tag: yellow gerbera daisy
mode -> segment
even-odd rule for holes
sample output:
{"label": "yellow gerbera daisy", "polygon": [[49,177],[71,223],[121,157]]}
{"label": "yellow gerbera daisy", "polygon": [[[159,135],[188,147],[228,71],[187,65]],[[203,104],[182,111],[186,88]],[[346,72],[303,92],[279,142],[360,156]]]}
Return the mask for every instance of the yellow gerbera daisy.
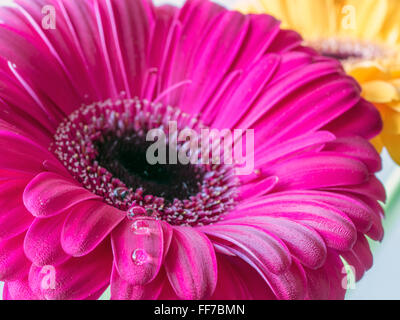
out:
{"label": "yellow gerbera daisy", "polygon": [[347,72],[358,80],[363,89],[363,96],[376,105],[380,112],[384,121],[384,131],[372,142],[380,152],[385,146],[394,160],[400,165],[400,0],[255,0],[241,0],[237,7],[241,11],[247,13],[270,13],[282,21],[283,27],[296,30],[303,36],[308,45],[313,47],[323,54],[341,60]]}

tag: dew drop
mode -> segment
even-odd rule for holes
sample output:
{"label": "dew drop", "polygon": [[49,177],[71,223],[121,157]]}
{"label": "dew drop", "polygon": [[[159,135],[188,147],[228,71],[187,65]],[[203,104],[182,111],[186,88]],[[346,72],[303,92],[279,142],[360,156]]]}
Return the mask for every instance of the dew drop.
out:
{"label": "dew drop", "polygon": [[144,216],[146,214],[146,210],[143,207],[139,206],[133,206],[127,211],[127,215],[129,219],[133,219],[138,216]]}
{"label": "dew drop", "polygon": [[145,235],[150,234],[150,227],[147,221],[142,219],[137,219],[139,220],[134,221],[132,225],[132,228],[135,234],[138,235]]}
{"label": "dew drop", "polygon": [[148,262],[149,258],[149,256],[145,250],[143,249],[137,248],[139,249],[135,249],[132,255],[132,259],[135,264],[140,266]]}

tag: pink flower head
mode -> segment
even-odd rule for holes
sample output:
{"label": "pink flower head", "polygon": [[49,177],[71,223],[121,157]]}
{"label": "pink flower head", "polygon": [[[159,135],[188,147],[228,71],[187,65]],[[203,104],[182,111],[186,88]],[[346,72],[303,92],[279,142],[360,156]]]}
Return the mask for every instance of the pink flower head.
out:
{"label": "pink flower head", "polygon": [[[352,266],[358,279],[372,266],[372,258],[366,236],[379,241],[383,235],[381,220],[383,212],[379,202],[385,200],[384,189],[374,174],[382,168],[380,158],[368,141],[380,131],[382,124],[376,109],[361,98],[359,85],[345,74],[338,61],[318,56],[313,50],[301,46],[301,37],[295,32],[280,30],[279,22],[267,15],[241,15],[204,0],[188,0],[181,10],[170,6],[156,7],[147,0],[17,0],[14,4],[0,8],[0,180],[0,280],[5,281],[4,299],[97,299],[111,284],[111,298],[116,299],[339,299],[345,296],[343,259]],[[188,128],[198,132],[201,128],[254,130],[254,171],[246,175],[236,175],[237,164],[202,165],[198,164],[150,165],[145,156],[149,146],[146,135],[151,129],[164,128],[174,120],[180,129]],[[56,15],[55,28],[44,28],[42,8],[48,4]]]}

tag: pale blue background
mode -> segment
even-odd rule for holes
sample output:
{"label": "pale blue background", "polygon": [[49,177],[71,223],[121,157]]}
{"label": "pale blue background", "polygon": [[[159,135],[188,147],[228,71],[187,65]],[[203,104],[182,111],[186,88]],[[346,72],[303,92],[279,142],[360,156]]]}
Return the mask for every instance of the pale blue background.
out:
{"label": "pale blue background", "polygon": [[[400,241],[400,214],[398,214],[400,210],[400,201],[397,201],[397,204],[392,207],[390,211],[386,213],[387,217],[385,223],[386,234],[384,241],[380,244],[374,246],[374,252],[375,262],[373,267],[356,286],[354,290],[350,290],[347,296],[348,299],[400,299],[400,278],[399,274],[400,270],[400,253],[398,249]],[[394,187],[400,179],[400,170],[390,159],[386,153],[384,153],[384,171],[380,173],[380,179],[385,183],[390,197]],[[184,0],[154,0],[156,4],[168,3],[178,5],[182,4]],[[232,6],[234,0],[220,0],[215,2]],[[6,1],[0,0],[0,5]],[[0,282],[0,292],[2,287]]]}

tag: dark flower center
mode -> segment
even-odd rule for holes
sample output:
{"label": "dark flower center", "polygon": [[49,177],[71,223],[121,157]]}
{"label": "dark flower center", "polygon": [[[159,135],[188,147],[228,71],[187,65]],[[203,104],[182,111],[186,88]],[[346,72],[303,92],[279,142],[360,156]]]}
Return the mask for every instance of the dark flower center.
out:
{"label": "dark flower center", "polygon": [[98,155],[96,159],[100,165],[110,172],[115,177],[125,183],[127,187],[134,188],[137,186],[141,186],[145,192],[156,195],[165,199],[167,203],[171,203],[175,199],[184,200],[196,195],[201,189],[201,182],[204,176],[204,172],[202,168],[191,164],[185,165],[179,163],[175,164],[162,164],[150,165],[146,158],[146,152],[153,142],[145,142],[140,136],[133,132],[126,136],[119,138],[112,133],[104,137],[102,142],[96,140],[95,144]]}
{"label": "dark flower center", "polygon": [[[169,137],[168,124],[172,121],[178,124],[178,130],[189,129],[197,132],[204,127],[201,122],[174,108],[135,99],[110,100],[81,107],[61,123],[57,130],[50,148],[75,179],[87,189],[103,198],[105,202],[127,212],[128,216],[145,212],[175,225],[186,225],[193,226],[213,223],[221,219],[225,213],[235,207],[238,181],[234,174],[234,166],[222,164],[203,164],[198,161],[194,161],[187,164],[151,164],[146,157],[147,150],[154,142],[147,141],[146,136],[151,129],[161,129]],[[165,141],[167,158],[170,152],[177,152],[184,149],[185,143],[171,143],[168,139]]]}

